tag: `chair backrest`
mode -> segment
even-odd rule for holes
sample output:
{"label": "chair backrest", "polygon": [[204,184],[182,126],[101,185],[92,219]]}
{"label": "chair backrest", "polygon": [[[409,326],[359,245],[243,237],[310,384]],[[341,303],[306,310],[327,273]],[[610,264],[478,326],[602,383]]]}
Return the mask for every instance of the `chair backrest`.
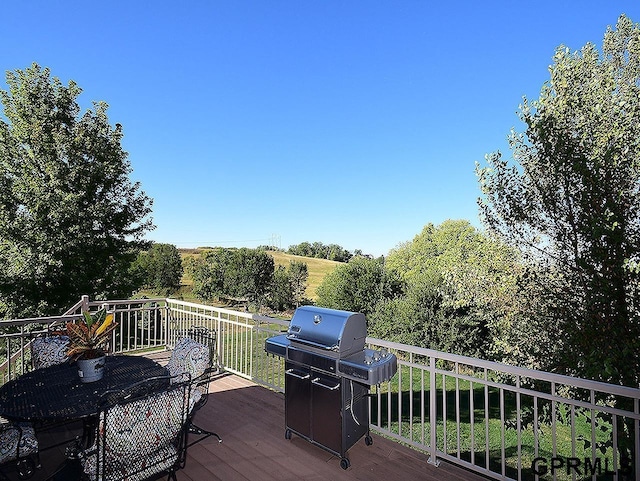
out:
{"label": "chair backrest", "polygon": [[70,341],[69,337],[65,335],[51,335],[53,336],[39,337],[33,339],[30,346],[31,350],[32,368],[37,369],[47,367],[54,365],[61,364],[69,360],[67,353]]}
{"label": "chair backrest", "polygon": [[206,402],[211,374],[210,355],[208,347],[188,337],[185,337],[180,339],[174,348],[170,359],[166,367],[171,376],[176,376],[186,373],[191,377],[192,383],[191,403],[190,410],[194,408],[198,408]]}
{"label": "chair backrest", "polygon": [[34,428],[30,425],[26,423],[17,423],[5,422],[0,424],[0,464],[37,454],[39,448],[37,439],[35,435]]}
{"label": "chair backrest", "polygon": [[96,443],[83,459],[84,471],[92,480],[97,479],[122,480],[127,479],[145,479],[166,470],[174,471],[184,466],[186,455],[186,436],[190,383],[190,378],[182,382],[173,382],[169,376],[162,378],[153,378],[135,384],[117,393],[113,392],[106,393],[101,402]]}
{"label": "chair backrest", "polygon": [[191,326],[187,332],[189,337],[199,343],[208,347],[210,358],[210,366],[213,368],[217,368],[217,354],[216,335],[216,331],[204,326]]}

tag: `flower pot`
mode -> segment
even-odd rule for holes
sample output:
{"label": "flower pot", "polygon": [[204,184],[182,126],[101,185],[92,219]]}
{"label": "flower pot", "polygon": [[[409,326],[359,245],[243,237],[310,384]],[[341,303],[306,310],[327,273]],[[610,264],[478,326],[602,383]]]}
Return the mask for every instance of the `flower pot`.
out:
{"label": "flower pot", "polygon": [[102,379],[104,372],[105,360],[105,356],[92,359],[79,359],[77,362],[78,372],[81,382],[86,383],[93,382]]}

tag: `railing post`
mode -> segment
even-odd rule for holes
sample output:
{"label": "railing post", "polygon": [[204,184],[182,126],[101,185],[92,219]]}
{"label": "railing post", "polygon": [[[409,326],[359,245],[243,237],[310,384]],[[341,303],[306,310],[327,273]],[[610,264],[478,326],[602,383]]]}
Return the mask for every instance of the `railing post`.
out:
{"label": "railing post", "polygon": [[430,408],[430,437],[429,456],[428,463],[439,467],[439,462],[437,458],[437,398],[436,375],[436,360],[434,356],[430,356],[430,392],[429,396]]}
{"label": "railing post", "polygon": [[88,311],[89,309],[89,296],[87,295],[82,295],[81,298],[82,306],[82,310],[84,311]]}
{"label": "railing post", "polygon": [[[635,447],[634,458],[635,476],[635,480],[640,479],[640,421],[637,417],[634,421],[634,429]],[[640,400],[636,398],[634,401],[634,414],[640,414]]]}
{"label": "railing post", "polygon": [[218,370],[224,371],[225,368],[223,354],[224,344],[223,346],[224,339],[222,335],[222,322],[220,319],[220,313],[216,311],[216,341],[218,344],[216,347],[216,351],[218,355]]}
{"label": "railing post", "polygon": [[164,325],[164,331],[163,333],[165,349],[168,349],[169,342],[169,329],[170,323],[169,321],[171,309],[170,305],[170,301],[167,297],[165,304],[165,308]]}

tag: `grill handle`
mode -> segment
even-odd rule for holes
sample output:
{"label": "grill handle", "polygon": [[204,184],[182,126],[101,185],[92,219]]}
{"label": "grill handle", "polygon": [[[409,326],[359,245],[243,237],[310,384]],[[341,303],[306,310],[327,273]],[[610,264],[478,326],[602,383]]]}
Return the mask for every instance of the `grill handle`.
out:
{"label": "grill handle", "polygon": [[286,375],[289,375],[295,377],[302,380],[305,380],[310,378],[310,374],[307,372],[297,370],[293,369],[289,369],[285,371]]}
{"label": "grill handle", "polygon": [[294,335],[287,335],[287,339],[303,344],[318,348],[325,350],[336,351],[336,353],[339,349],[339,345],[328,346],[324,344],[318,343],[300,338]]}
{"label": "grill handle", "polygon": [[319,378],[314,378],[311,382],[313,384],[328,390],[332,391],[336,390],[340,387],[340,383],[329,384],[323,383],[321,379]]}

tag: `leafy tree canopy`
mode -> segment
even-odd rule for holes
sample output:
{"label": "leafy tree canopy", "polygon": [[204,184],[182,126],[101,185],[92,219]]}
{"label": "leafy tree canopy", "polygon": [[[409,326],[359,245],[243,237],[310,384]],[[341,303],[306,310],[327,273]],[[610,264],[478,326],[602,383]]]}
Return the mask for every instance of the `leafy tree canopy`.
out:
{"label": "leafy tree canopy", "polygon": [[225,297],[244,299],[256,303],[261,303],[269,293],[271,288],[275,269],[273,257],[266,252],[261,250],[244,248],[237,249],[214,248],[203,253],[196,259],[191,260],[188,267],[194,282],[194,293],[199,297],[206,300]]}
{"label": "leafy tree canopy", "polygon": [[143,235],[153,227],[150,218],[152,201],[140,188],[140,184],[130,182],[131,166],[121,145],[122,127],[109,125],[106,102],[95,102],[92,108],[81,115],[77,100],[82,90],[72,80],[65,87],[58,78],[51,78],[49,69],[34,64],[28,68],[6,73],[8,91],[0,91],[4,116],[0,121],[0,314],[11,317],[58,314],[85,294],[98,298],[118,298],[129,295],[136,288],[128,271],[138,252],[145,247]]}
{"label": "leafy tree canopy", "polygon": [[401,291],[401,283],[399,278],[385,269],[383,259],[372,259],[364,257],[354,257],[348,263],[339,265],[331,272],[327,274],[317,289],[318,298],[317,302],[319,306],[340,309],[368,314],[372,312],[377,302],[382,299],[395,297]]}
{"label": "leafy tree canopy", "polygon": [[134,264],[134,269],[138,269],[144,281],[144,285],[150,288],[170,290],[180,287],[183,271],[182,260],[179,252],[176,246],[171,244],[154,243],[149,250],[140,252]]}
{"label": "leafy tree canopy", "polygon": [[342,247],[336,244],[332,244],[326,245],[321,242],[315,242],[311,243],[307,242],[302,242],[302,243],[290,246],[288,250],[288,253],[301,256],[325,259],[341,262],[348,262],[354,254],[351,253]]}
{"label": "leafy tree canopy", "polygon": [[405,288],[402,295],[378,304],[372,316],[372,334],[379,337],[455,353],[485,357],[492,351],[504,352],[504,347],[493,347],[494,340],[506,338],[505,332],[511,333],[501,322],[509,323],[515,314],[514,307],[511,303],[516,280],[518,257],[514,250],[480,232],[466,220],[447,220],[437,227],[430,223],[412,240],[391,251],[386,261],[386,268],[404,280]]}
{"label": "leafy tree canopy", "polygon": [[601,53],[590,43],[574,53],[562,45],[557,49],[550,70],[550,79],[543,85],[539,99],[531,102],[525,98],[519,115],[526,127],[522,134],[513,130],[509,138],[512,159],[504,159],[499,151],[487,156],[486,165],[476,167],[483,196],[480,200],[481,215],[488,228],[522,251],[542,276],[539,281],[553,322],[562,322],[569,355],[561,368],[569,373],[599,380],[637,386],[640,379],[640,317],[637,311],[640,237],[640,27],[622,14],[615,28],[607,28]]}

